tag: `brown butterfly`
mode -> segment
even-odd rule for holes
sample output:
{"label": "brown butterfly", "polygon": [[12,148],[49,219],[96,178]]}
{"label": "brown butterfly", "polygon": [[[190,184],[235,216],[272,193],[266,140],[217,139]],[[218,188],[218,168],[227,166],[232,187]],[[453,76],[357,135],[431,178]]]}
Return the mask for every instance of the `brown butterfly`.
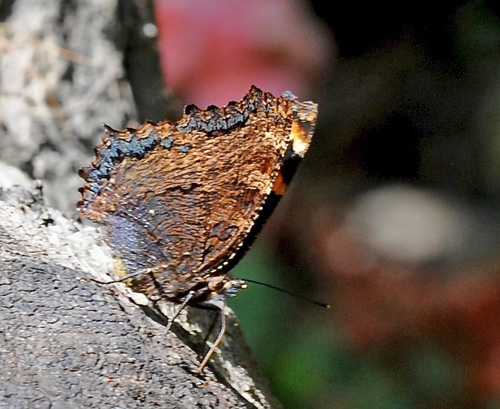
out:
{"label": "brown butterfly", "polygon": [[116,260],[115,273],[135,291],[143,293],[153,300],[166,299],[180,304],[176,316],[187,305],[212,306],[221,310],[221,329],[217,339],[204,358],[199,370],[203,369],[222,339],[225,331],[225,299],[247,285],[242,280],[233,278],[227,274],[243,255],[285,191],[297,166],[309,147],[317,118],[317,105],[311,102],[300,102],[288,91],[278,98],[253,86],[240,102],[230,102],[224,107],[209,106],[205,111],[193,105],[185,107],[184,114],[178,122],[146,123],[139,128],[117,131],[107,126],[102,144],[95,149],[96,157],[90,166],[79,171],[86,183],[80,190],[83,199],[78,203],[79,211],[88,218],[104,225],[106,238]]}

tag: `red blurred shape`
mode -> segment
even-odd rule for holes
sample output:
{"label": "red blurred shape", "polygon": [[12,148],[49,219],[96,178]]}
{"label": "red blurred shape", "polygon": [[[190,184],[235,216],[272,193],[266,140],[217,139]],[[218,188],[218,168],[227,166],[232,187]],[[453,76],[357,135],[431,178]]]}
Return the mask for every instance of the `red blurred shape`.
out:
{"label": "red blurred shape", "polygon": [[194,103],[202,107],[212,104],[221,105],[240,98],[252,83],[277,95],[287,89],[300,96],[306,96],[308,88],[331,58],[332,43],[320,20],[315,19],[302,2],[286,0],[255,0],[250,2],[215,0],[204,2],[193,0],[156,0],[156,16],[159,32],[160,52],[168,86],[186,103]]}

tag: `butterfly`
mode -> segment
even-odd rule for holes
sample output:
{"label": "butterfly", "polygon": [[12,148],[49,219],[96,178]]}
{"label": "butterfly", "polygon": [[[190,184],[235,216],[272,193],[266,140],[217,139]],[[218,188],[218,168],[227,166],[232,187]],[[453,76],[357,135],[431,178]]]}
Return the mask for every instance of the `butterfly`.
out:
{"label": "butterfly", "polygon": [[85,181],[77,208],[86,217],[104,226],[105,240],[111,248],[115,259],[115,273],[135,291],[143,293],[152,300],[165,299],[178,303],[179,307],[169,326],[186,305],[208,306],[221,310],[221,328],[217,338],[200,365],[201,372],[221,341],[226,329],[224,310],[227,298],[246,286],[243,280],[231,277],[228,273],[241,258],[252,242],[284,193],[298,165],[310,146],[318,114],[317,104],[309,101],[301,102],[288,90],[278,98],[253,86],[239,102],[231,101],[224,107],[209,106],[204,111],[193,105],[186,106],[182,117],[176,122],[147,122],[137,129],[115,130],[106,125],[102,144],[95,148],[96,157],[90,166],[82,169],[79,174]]}

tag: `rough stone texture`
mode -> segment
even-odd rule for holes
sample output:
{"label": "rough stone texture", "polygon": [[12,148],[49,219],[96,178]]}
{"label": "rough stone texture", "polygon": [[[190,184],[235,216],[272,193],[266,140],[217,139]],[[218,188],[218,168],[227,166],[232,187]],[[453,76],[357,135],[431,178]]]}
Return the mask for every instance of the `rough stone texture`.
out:
{"label": "rough stone texture", "polygon": [[0,191],[0,363],[0,408],[83,408],[96,407],[150,408],[157,407],[180,408],[280,408],[279,404],[273,400],[262,377],[258,372],[231,312],[228,317],[229,332],[223,344],[203,374],[196,373],[200,358],[207,348],[203,341],[215,315],[213,311],[188,309],[170,334],[165,332],[166,314],[171,315],[173,307],[170,303],[157,308],[140,295],[132,293],[122,284],[101,285],[90,279],[110,280],[106,273],[112,270],[112,260],[96,229],[68,220],[59,212],[44,206],[39,186],[28,190],[20,187]]}

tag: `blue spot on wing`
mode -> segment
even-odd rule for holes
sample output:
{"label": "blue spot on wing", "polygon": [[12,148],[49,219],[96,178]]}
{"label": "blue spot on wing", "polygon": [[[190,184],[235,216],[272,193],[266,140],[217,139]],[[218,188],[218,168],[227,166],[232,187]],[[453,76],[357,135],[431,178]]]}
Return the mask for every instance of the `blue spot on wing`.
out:
{"label": "blue spot on wing", "polygon": [[84,173],[84,177],[89,183],[89,189],[92,193],[88,196],[82,206],[92,201],[95,195],[98,194],[104,180],[108,180],[114,166],[126,157],[133,157],[141,159],[150,151],[154,149],[161,142],[156,133],[152,132],[145,138],[138,138],[135,134],[135,130],[129,130],[131,137],[129,141],[121,138],[117,138],[115,131],[106,128],[108,133],[109,143],[106,145],[101,145],[96,152],[98,161],[93,168],[87,168]]}
{"label": "blue spot on wing", "polygon": [[[146,225],[142,225],[136,220],[132,220],[126,216],[111,214],[106,217],[105,224],[108,241],[113,251],[124,263],[129,274],[144,268],[149,267],[156,266],[167,261],[167,257],[163,257],[165,250],[163,245],[159,242],[151,241],[148,237]],[[140,219],[140,214],[136,216]]]}

